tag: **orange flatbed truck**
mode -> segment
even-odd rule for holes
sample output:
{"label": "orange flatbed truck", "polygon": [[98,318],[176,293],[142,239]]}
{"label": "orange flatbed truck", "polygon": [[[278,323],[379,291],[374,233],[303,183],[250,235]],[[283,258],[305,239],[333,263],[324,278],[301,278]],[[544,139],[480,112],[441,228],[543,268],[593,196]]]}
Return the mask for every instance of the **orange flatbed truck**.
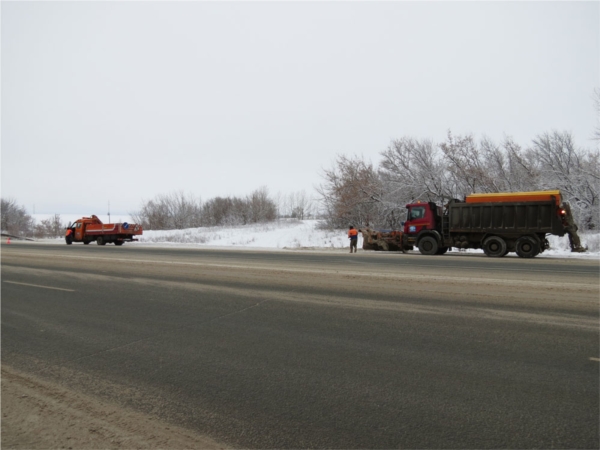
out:
{"label": "orange flatbed truck", "polygon": [[113,243],[118,246],[122,245],[127,241],[138,241],[134,237],[143,233],[142,226],[137,224],[120,223],[110,224],[103,224],[95,214],[90,217],[83,217],[67,227],[65,238],[67,245],[71,245],[74,242],[82,242],[86,245],[94,241],[99,245],[104,245],[107,243]]}

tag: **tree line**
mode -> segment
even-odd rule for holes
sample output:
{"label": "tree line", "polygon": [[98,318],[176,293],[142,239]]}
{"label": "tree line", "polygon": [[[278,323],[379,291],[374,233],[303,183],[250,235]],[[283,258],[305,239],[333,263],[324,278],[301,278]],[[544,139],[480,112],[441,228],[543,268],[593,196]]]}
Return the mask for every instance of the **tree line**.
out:
{"label": "tree line", "polygon": [[555,131],[541,134],[535,137],[529,146],[523,147],[507,136],[499,143],[485,137],[478,140],[472,135],[454,135],[449,131],[444,143],[406,136],[393,140],[387,148],[380,153],[381,159],[377,166],[362,157],[339,155],[331,167],[322,171],[323,183],[317,188],[328,225],[333,228],[346,227],[350,224],[380,228],[399,228],[405,217],[405,205],[418,200],[442,203],[454,198],[461,199],[472,193],[549,190],[559,189],[572,208],[576,220],[584,230],[597,230],[599,225],[600,154],[598,148],[587,149],[576,146],[571,133]]}
{"label": "tree line", "polygon": [[218,196],[205,201],[191,194],[187,194],[181,191],[158,195],[153,199],[144,201],[139,211],[131,214],[133,220],[149,230],[162,230],[217,226],[230,226],[269,222],[282,218],[295,218],[300,220],[312,218],[315,212],[314,200],[304,191],[294,192],[286,195],[278,194],[274,197],[270,195],[266,187],[261,187],[244,197],[231,196],[223,197]]}
{"label": "tree line", "polygon": [[48,238],[59,237],[64,235],[66,225],[62,222],[59,214],[54,215],[37,223],[33,219],[22,205],[19,205],[15,199],[5,199],[3,197],[0,201],[1,227],[2,232],[13,236],[41,238]]}
{"label": "tree line", "polygon": [[[211,226],[230,226],[269,222],[283,218],[289,218],[301,220],[314,218],[317,210],[314,199],[303,190],[286,194],[279,193],[275,196],[271,196],[266,187],[262,187],[243,197],[232,196],[224,197],[217,197],[204,201],[192,194],[187,194],[181,191],[157,195],[152,200],[143,201],[139,210],[130,214],[134,222],[141,224],[145,230],[159,230],[180,229]],[[59,213],[37,223],[23,206],[19,205],[14,199],[1,199],[2,232],[15,236],[26,237],[45,238],[62,237],[68,224],[62,222]]]}

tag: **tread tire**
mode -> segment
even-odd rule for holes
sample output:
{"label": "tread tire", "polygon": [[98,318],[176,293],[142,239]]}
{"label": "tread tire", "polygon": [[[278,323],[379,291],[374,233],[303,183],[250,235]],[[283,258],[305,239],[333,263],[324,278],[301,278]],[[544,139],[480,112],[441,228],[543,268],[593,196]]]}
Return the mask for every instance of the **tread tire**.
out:
{"label": "tread tire", "polygon": [[516,252],[519,257],[526,258],[532,258],[536,256],[540,253],[540,246],[536,239],[530,236],[523,236],[517,240],[516,245]]}
{"label": "tread tire", "polygon": [[501,237],[497,236],[490,236],[483,241],[483,247],[484,253],[489,257],[501,257],[505,256],[507,248],[507,244]]}
{"label": "tread tire", "polygon": [[438,253],[439,247],[436,239],[430,236],[424,236],[419,242],[418,247],[421,254],[426,255],[434,255]]}

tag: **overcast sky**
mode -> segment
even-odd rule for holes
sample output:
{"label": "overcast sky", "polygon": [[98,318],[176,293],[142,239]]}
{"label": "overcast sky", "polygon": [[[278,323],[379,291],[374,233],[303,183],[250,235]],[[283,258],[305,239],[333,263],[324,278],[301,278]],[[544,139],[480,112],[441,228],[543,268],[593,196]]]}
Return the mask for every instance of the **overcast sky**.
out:
{"label": "overcast sky", "polygon": [[599,2],[48,2],[1,2],[1,197],[13,198],[31,213],[65,213],[105,214],[109,200],[112,214],[127,214],[158,194],[182,190],[205,199],[229,195],[243,196],[263,185],[273,194],[313,189],[320,181],[321,168],[330,167],[337,154],[359,154],[376,163],[392,139],[408,135],[442,142],[448,130],[501,140],[507,134],[526,146],[537,134],[554,129],[572,131],[579,146],[590,147],[596,118],[591,94],[599,85]]}

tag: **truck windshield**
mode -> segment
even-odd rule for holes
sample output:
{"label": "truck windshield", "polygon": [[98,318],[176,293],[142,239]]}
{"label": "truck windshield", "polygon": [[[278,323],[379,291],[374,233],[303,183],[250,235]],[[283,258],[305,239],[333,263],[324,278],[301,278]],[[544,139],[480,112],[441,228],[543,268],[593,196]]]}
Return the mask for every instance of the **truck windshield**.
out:
{"label": "truck windshield", "polygon": [[409,218],[409,220],[419,219],[424,217],[425,215],[425,207],[423,206],[420,206],[416,207],[412,207],[410,211]]}

